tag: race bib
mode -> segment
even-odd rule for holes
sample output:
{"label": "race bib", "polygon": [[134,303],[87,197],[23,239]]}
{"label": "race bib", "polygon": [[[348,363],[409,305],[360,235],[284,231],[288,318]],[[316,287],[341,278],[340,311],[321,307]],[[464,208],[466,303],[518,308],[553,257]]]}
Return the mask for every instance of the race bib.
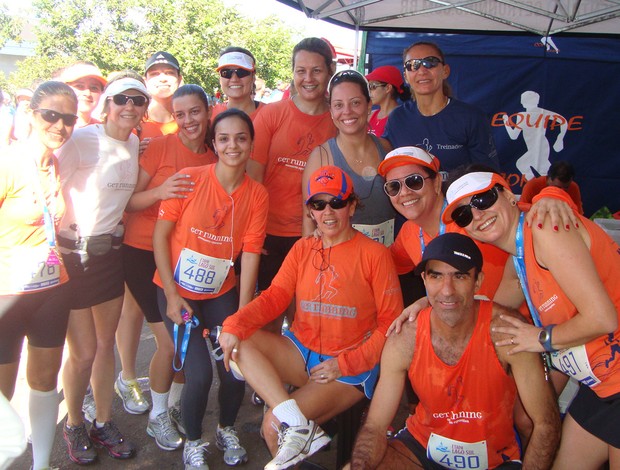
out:
{"label": "race bib", "polygon": [[550,353],[552,363],[554,367],[569,376],[574,378],[585,385],[592,387],[598,385],[601,381],[594,374],[590,365],[585,345],[582,345]]}
{"label": "race bib", "polygon": [[383,244],[388,248],[394,241],[394,219],[390,219],[380,224],[373,225],[361,224],[353,224],[353,228],[359,231],[368,237]]}
{"label": "race bib", "polygon": [[42,245],[35,248],[14,248],[11,264],[12,270],[11,274],[12,290],[16,292],[30,292],[47,289],[60,283],[60,261],[57,253],[46,245]]}
{"label": "race bib", "polygon": [[462,442],[431,433],[427,447],[427,457],[432,461],[446,468],[453,469],[488,469],[487,445],[485,441],[473,443]]}
{"label": "race bib", "polygon": [[180,286],[189,291],[201,294],[218,294],[228,274],[231,264],[230,260],[211,257],[194,251],[184,247],[181,252],[175,269],[174,276],[175,282]]}

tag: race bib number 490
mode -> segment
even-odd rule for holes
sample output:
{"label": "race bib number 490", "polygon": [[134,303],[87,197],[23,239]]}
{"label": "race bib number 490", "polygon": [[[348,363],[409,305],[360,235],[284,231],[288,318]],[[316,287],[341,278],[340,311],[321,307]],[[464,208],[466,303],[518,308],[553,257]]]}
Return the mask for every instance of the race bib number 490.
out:
{"label": "race bib number 490", "polygon": [[485,440],[473,443],[464,442],[447,438],[433,433],[431,433],[427,447],[427,457],[432,461],[446,468],[453,469],[488,469],[487,445]]}
{"label": "race bib number 490", "polygon": [[211,257],[186,248],[181,251],[175,270],[174,275],[175,282],[180,286],[189,291],[202,294],[218,294],[228,274],[231,264],[230,260]]}

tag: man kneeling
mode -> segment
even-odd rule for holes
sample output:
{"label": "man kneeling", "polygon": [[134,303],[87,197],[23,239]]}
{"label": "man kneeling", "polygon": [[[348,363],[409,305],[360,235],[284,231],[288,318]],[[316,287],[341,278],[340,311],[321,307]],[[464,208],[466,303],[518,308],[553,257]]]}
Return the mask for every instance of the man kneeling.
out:
{"label": "man kneeling", "polygon": [[[406,323],[402,332],[389,338],[382,353],[380,379],[371,403],[367,419],[358,436],[351,461],[352,469],[386,468],[463,469],[510,468],[545,469],[551,466],[560,438],[560,419],[552,388],[546,380],[541,355],[536,353],[509,354],[510,347],[499,347],[494,344],[504,337],[492,328],[504,323],[500,316],[515,316],[519,314],[491,302],[475,300],[474,294],[482,281],[482,256],[475,243],[467,236],[450,232],[433,240],[428,246],[415,273],[422,274],[431,306],[421,312],[415,321]],[[407,375],[420,400],[414,415],[409,416],[403,429],[389,443],[384,436],[398,409],[405,380]],[[522,463],[513,423],[513,408],[517,391],[534,425],[534,431]]]}

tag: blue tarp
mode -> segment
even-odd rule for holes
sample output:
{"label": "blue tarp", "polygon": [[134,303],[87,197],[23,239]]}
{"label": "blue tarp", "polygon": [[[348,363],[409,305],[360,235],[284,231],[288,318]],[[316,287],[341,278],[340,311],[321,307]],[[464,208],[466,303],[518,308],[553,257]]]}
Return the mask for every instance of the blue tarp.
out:
{"label": "blue tarp", "polygon": [[545,174],[549,163],[558,160],[568,160],[576,169],[576,182],[580,185],[586,216],[605,205],[613,212],[620,210],[620,74],[620,38],[555,36],[550,39],[525,34],[511,35],[442,34],[389,32],[368,32],[366,46],[367,67],[369,71],[381,65],[392,65],[402,68],[402,50],[416,41],[434,41],[441,47],[451,68],[450,83],[455,97],[478,106],[487,114],[498,150],[501,167],[516,193],[520,194],[526,166],[531,175]]}

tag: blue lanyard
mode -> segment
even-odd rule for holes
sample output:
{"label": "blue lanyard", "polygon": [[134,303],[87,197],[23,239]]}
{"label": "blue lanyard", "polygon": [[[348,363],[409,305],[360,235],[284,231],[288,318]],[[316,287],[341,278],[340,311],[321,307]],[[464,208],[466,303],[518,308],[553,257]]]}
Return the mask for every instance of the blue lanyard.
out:
{"label": "blue lanyard", "polygon": [[43,200],[43,210],[44,226],[47,240],[50,247],[53,248],[56,246],[55,233],[55,229],[53,219],[48,208],[47,204]]}
{"label": "blue lanyard", "polygon": [[537,311],[530,296],[527,281],[524,256],[524,240],[523,233],[524,217],[525,213],[521,212],[515,239],[517,254],[512,257],[514,266],[520,282],[521,289],[523,293],[534,324],[538,327],[542,327],[542,323]]}
{"label": "blue lanyard", "polygon": [[180,372],[183,368],[188,347],[189,338],[190,338],[191,329],[198,327],[199,321],[196,316],[192,316],[191,318],[184,323],[185,327],[181,344],[181,348],[178,355],[179,355],[180,366],[177,367],[177,357],[178,339],[178,335],[179,325],[175,323],[173,328],[174,332],[174,355],[173,359],[172,366],[175,372]]}
{"label": "blue lanyard", "polygon": [[[446,230],[446,226],[445,225],[441,219],[441,216],[447,206],[447,200],[444,199],[444,200],[441,212],[440,219],[439,231],[438,236],[444,234]],[[421,254],[423,255],[426,247],[423,235],[423,230],[420,226],[419,232],[419,236],[421,249]]]}

